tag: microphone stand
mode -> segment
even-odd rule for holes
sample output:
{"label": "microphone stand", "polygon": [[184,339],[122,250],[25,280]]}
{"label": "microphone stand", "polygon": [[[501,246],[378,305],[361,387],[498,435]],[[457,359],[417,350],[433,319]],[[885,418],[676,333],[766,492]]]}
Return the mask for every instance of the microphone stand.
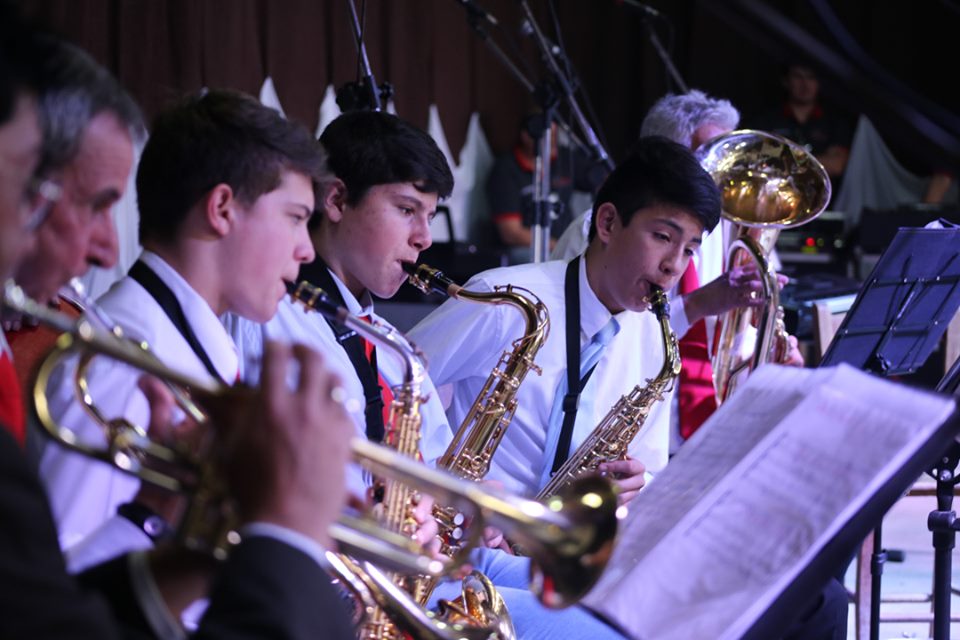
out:
{"label": "microphone stand", "polygon": [[[534,84],[493,39],[481,23],[481,18],[468,11],[467,21],[470,26],[495,56],[530,94],[536,96],[537,88]],[[571,141],[581,150],[589,154],[589,148],[560,114],[556,114],[555,119],[559,126],[569,137]]]}
{"label": "microphone stand", "polygon": [[373,75],[362,36],[362,32],[355,5],[353,0],[347,0],[351,16],[351,21],[361,69],[361,78],[359,82],[345,84],[337,93],[336,102],[343,112],[367,109],[374,111],[382,111],[382,101],[388,101],[393,94],[393,87],[388,83],[383,83],[379,88]]}
{"label": "microphone stand", "polygon": [[586,138],[587,145],[590,149],[595,160],[604,164],[612,171],[615,166],[580,107],[575,97],[573,88],[568,78],[560,67],[548,41],[536,22],[527,0],[521,0],[520,4],[525,14],[537,43],[541,50],[543,60],[553,75],[553,80],[559,88],[570,109],[576,122]]}
{"label": "microphone stand", "polygon": [[532,34],[540,49],[542,58],[552,76],[539,95],[545,118],[544,131],[539,144],[533,180],[533,190],[534,223],[531,227],[531,251],[534,262],[542,262],[547,256],[550,222],[554,208],[549,200],[550,188],[550,166],[552,147],[552,126],[556,97],[549,87],[555,86],[566,100],[574,119],[584,135],[593,160],[613,170],[614,165],[576,100],[572,84],[557,61],[557,54],[537,24],[527,1],[521,0],[520,4],[524,12]]}
{"label": "microphone stand", "polygon": [[[545,82],[535,85],[489,35],[481,22],[482,18],[475,12],[467,10],[468,24],[515,78],[531,93],[545,116],[543,132],[540,136],[534,136],[537,153],[532,181],[533,191],[533,222],[531,226],[531,255],[534,262],[542,262],[547,258],[549,246],[549,228],[554,206],[550,201],[550,160],[552,149],[552,122],[556,122],[569,136],[571,141],[588,155],[611,169],[615,166],[576,102],[570,83],[558,64],[545,37],[536,24],[525,0],[521,4],[549,69],[554,77],[552,82]],[[566,121],[556,112],[557,92],[553,87],[554,83],[559,85],[570,106],[576,120],[587,141],[581,140]]]}
{"label": "microphone stand", "polygon": [[[928,473],[936,480],[937,508],[928,515],[928,528],[932,534],[935,553],[933,590],[932,597],[934,614],[933,623],[933,640],[949,640],[950,636],[952,583],[952,551],[955,546],[956,534],[960,524],[952,507],[954,488],[960,481],[955,470],[960,459],[960,444],[956,440],[947,450]],[[936,391],[956,396],[960,380],[960,359],[957,359],[937,386]]]}
{"label": "microphone stand", "polygon": [[669,54],[662,44],[659,37],[648,19],[642,18],[649,40],[655,51],[661,59],[667,72],[682,93],[688,93],[689,89],[673,62]]}

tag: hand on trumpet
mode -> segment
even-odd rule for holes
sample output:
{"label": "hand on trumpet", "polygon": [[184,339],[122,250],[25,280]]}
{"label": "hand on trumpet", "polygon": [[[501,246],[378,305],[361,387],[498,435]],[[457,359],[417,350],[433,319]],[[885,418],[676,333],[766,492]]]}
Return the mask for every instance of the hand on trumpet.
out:
{"label": "hand on trumpet", "polygon": [[[712,281],[684,296],[684,310],[691,325],[704,317],[718,315],[736,308],[762,306],[765,302],[762,292],[764,288],[755,262],[734,267]],[[778,274],[777,279],[781,288],[789,282],[788,277]]]}
{"label": "hand on trumpet", "polygon": [[[150,409],[150,418],[148,430],[149,437],[155,442],[181,450],[186,449],[196,453],[202,430],[199,424],[189,418],[177,420],[176,400],[168,386],[153,376],[145,375],[138,380],[138,386],[146,398]],[[186,499],[184,495],[165,490],[144,481],[133,501],[147,507],[160,516],[168,523],[179,522],[186,506]],[[177,470],[173,467],[163,470],[176,475]]]}
{"label": "hand on trumpet", "polygon": [[[339,378],[325,369],[320,355],[308,347],[267,342],[264,353],[261,386],[258,390],[237,390],[204,403],[211,411],[211,421],[216,427],[226,480],[237,503],[242,521],[275,524],[308,536],[327,548],[334,548],[327,529],[338,517],[346,502],[345,467],[350,457],[349,443],[355,429],[343,406],[343,392]],[[287,385],[288,370],[294,362],[300,374],[294,389]]]}
{"label": "hand on trumpet", "polygon": [[416,523],[416,529],[413,535],[413,539],[424,547],[424,551],[438,559],[444,558],[440,553],[441,543],[438,536],[439,530],[438,524],[432,513],[435,502],[432,497],[418,493],[415,500],[416,504],[412,512],[412,516]]}
{"label": "hand on trumpet", "polygon": [[627,455],[625,460],[617,460],[600,464],[598,470],[602,475],[612,478],[617,491],[617,499],[618,505],[625,505],[636,496],[645,485],[645,475],[646,469],[642,462]]}

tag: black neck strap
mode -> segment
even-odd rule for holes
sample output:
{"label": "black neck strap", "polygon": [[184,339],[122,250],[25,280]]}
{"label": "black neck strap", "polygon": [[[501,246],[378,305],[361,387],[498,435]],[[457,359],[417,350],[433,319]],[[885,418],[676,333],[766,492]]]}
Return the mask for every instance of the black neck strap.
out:
{"label": "black neck strap", "polygon": [[[366,433],[369,440],[380,443],[384,436],[383,409],[384,405],[378,372],[376,348],[373,347],[369,360],[367,359],[364,340],[353,330],[333,321],[326,319],[338,342],[346,353],[363,387],[366,405],[365,410]],[[313,263],[301,265],[299,278],[321,288],[339,305],[345,306],[345,301],[325,262],[318,256]]]}
{"label": "black neck strap", "polygon": [[566,269],[564,286],[565,300],[566,335],[567,381],[568,391],[564,397],[562,406],[564,415],[551,473],[556,473],[568,458],[581,393],[595,368],[596,364],[580,379],[581,354],[580,339],[581,328],[580,307],[579,266],[580,255],[569,262]]}
{"label": "black neck strap", "polygon": [[153,297],[188,344],[193,352],[212,376],[228,385],[232,385],[233,381],[224,380],[213,364],[208,354],[200,343],[188,322],[181,306],[173,291],[162,280],[158,275],[143,262],[138,260],[129,270],[128,275],[137,282]]}

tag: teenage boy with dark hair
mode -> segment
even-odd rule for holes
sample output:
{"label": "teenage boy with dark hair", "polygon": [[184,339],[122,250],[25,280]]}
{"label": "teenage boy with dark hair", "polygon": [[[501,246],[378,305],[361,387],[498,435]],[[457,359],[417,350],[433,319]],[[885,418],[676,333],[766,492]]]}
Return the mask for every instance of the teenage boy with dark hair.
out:
{"label": "teenage boy with dark hair", "polygon": [[[494,458],[489,477],[518,492],[535,495],[550,478],[559,448],[568,362],[567,341],[571,339],[582,349],[602,335],[606,345],[590,377],[583,385],[568,448],[559,452],[561,461],[573,452],[623,394],[657,375],[662,365],[663,347],[660,328],[652,313],[646,313],[652,284],[669,291],[681,277],[704,234],[718,224],[722,201],[717,187],[686,147],[658,136],[640,139],[630,156],[609,176],[596,197],[587,251],[569,262],[558,261],[496,269],[477,275],[464,287],[485,292],[506,283],[530,289],[548,306],[552,332],[535,359],[543,375],[527,377],[517,395],[518,407]],[[450,423],[459,425],[499,356],[521,332],[520,319],[496,306],[470,304],[450,299],[410,332],[410,336],[426,353],[435,385],[452,384],[452,403],[447,413]],[[643,486],[645,469],[657,472],[667,464],[672,394],[655,404],[629,449],[629,459],[601,464],[600,471],[616,479],[621,503],[634,498]],[[844,637],[846,600],[841,585],[833,581],[817,598],[801,623],[788,630],[791,638]],[[516,588],[516,573],[503,572],[500,582]],[[549,616],[542,618],[537,632],[552,633]],[[571,305],[574,309],[575,327],[566,321]],[[496,566],[509,564],[499,557]]]}
{"label": "teenage boy with dark hair", "polygon": [[[429,135],[392,114],[365,111],[344,114],[331,122],[320,137],[333,178],[324,188],[309,230],[316,260],[301,267],[299,278],[320,287],[352,313],[389,326],[385,320],[374,313],[372,295],[390,299],[407,279],[401,263],[416,261],[420,253],[431,245],[430,225],[439,200],[450,195],[454,179],[442,153]],[[389,403],[381,393],[402,380],[402,363],[390,349],[376,348],[371,354],[358,336],[324,320],[320,314],[306,311],[300,304],[284,299],[275,317],[263,327],[231,317],[228,323],[241,349],[241,365],[250,367],[243,378],[256,378],[256,363],[264,338],[303,343],[323,353],[331,367],[343,377],[359,436],[381,441]],[[423,395],[429,399],[421,405],[424,433],[420,446],[426,461],[440,456],[449,436],[443,409],[428,378],[424,383]],[[360,473],[353,473],[350,484],[355,493],[362,494],[365,486]],[[426,512],[417,515],[426,520]]]}
{"label": "teenage boy with dark hair", "polygon": [[[315,263],[302,267],[300,276],[336,296],[350,312],[389,325],[373,313],[371,294],[390,298],[407,279],[401,263],[416,261],[420,252],[430,245],[429,223],[439,199],[451,193],[453,181],[443,156],[427,134],[387,113],[364,112],[345,114],[330,124],[320,137],[328,156],[328,165],[335,177],[323,196],[311,235],[318,257]],[[360,354],[351,358],[353,336],[327,323],[318,313],[308,312],[296,304],[284,300],[275,318],[261,328],[235,319],[231,323],[244,352],[244,362],[255,362],[263,338],[304,343],[324,353],[327,363],[343,377],[359,435],[378,440],[382,435],[384,401],[377,386],[387,389],[401,381],[401,363],[388,349],[376,349],[376,368],[372,367],[359,344]],[[577,607],[554,613],[540,605],[527,587],[527,562],[492,549],[479,559],[492,581],[508,580],[510,587],[501,591],[520,637],[530,637],[544,629],[561,638],[620,638],[619,634]],[[421,453],[427,463],[432,463],[446,448],[452,435],[437,394],[428,376],[423,385]],[[430,511],[422,508],[414,515],[422,525],[418,537],[423,542],[433,523],[424,521]],[[441,586],[437,593],[450,598],[451,587]],[[362,478],[352,478],[351,487],[363,488]],[[487,562],[486,556],[496,557],[498,563]]]}
{"label": "teenage boy with dark hair", "polygon": [[[216,90],[186,100],[158,116],[138,166],[137,183],[143,253],[133,268],[100,299],[99,307],[131,337],[147,343],[162,361],[189,375],[233,384],[239,376],[235,346],[218,319],[230,311],[260,322],[270,319],[285,291],[285,282],[295,280],[300,264],[314,259],[306,226],[314,207],[314,182],[325,179],[323,153],[308,132],[243,94]],[[148,547],[159,533],[149,508],[166,506],[146,485],[132,504],[139,483],[129,476],[59,447],[47,447],[40,466],[58,524],[61,544],[68,552],[72,568],[77,569],[124,550]],[[138,425],[147,425],[147,398],[137,389],[138,374],[126,366],[98,357],[90,370],[91,394],[106,417],[123,417]],[[87,442],[103,442],[102,431],[76,399],[69,374],[55,386],[51,406],[58,419]]]}
{"label": "teenage boy with dark hair", "polygon": [[[721,208],[718,190],[687,149],[662,137],[641,141],[632,155],[607,178],[595,201],[589,246],[584,255],[569,263],[559,261],[497,269],[477,275],[466,287],[483,291],[505,283],[530,289],[547,305],[551,322],[550,336],[536,358],[544,374],[527,378],[518,393],[518,409],[494,458],[490,478],[504,482],[508,489],[534,495],[548,480],[560,427],[554,399],[567,370],[566,331],[572,331],[582,348],[608,323],[617,330],[582,392],[582,398],[593,397],[589,410],[578,409],[570,449],[575,449],[621,395],[660,370],[663,348],[657,321],[646,309],[653,284],[667,291],[676,283],[705,232],[716,226]],[[503,349],[520,334],[519,318],[499,308],[448,301],[411,331],[411,338],[427,352],[435,385],[453,384],[453,398],[447,415],[452,424],[459,424]],[[656,473],[668,462],[669,398],[654,406],[641,432],[629,448],[632,459],[606,464],[604,471],[627,476],[620,480],[621,500],[632,498],[644,483],[644,467]],[[579,326],[567,326],[565,308],[577,301],[564,295],[567,278],[579,289]]]}

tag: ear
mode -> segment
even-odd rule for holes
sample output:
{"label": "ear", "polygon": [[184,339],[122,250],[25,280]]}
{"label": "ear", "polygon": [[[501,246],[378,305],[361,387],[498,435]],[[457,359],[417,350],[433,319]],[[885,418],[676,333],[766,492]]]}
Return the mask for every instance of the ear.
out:
{"label": "ear", "polygon": [[207,226],[220,236],[224,236],[228,234],[235,220],[235,207],[236,201],[231,187],[223,182],[213,187],[205,196],[203,202],[203,209]]}
{"label": "ear", "polygon": [[324,216],[333,222],[338,223],[342,221],[347,198],[347,191],[346,186],[342,180],[334,178],[334,180],[324,187],[320,193],[319,206]]}
{"label": "ear", "polygon": [[596,226],[596,238],[600,240],[603,244],[608,244],[615,230],[620,224],[619,216],[616,208],[611,202],[604,202],[598,207],[594,223]]}

